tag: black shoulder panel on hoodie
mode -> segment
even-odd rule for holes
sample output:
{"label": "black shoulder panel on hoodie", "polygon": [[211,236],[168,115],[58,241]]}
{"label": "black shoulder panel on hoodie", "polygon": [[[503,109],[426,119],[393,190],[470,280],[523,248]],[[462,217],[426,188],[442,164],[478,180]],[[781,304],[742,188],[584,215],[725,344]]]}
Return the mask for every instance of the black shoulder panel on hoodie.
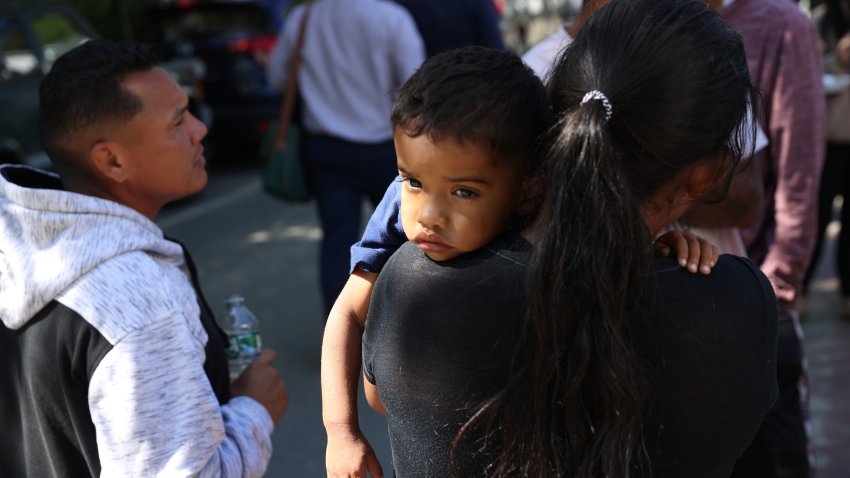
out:
{"label": "black shoulder panel on hoodie", "polygon": [[3,438],[0,448],[0,476],[21,477],[72,477],[99,476],[100,470],[95,431],[88,405],[88,387],[92,374],[102,359],[112,346],[97,330],[76,313],[53,300],[22,328],[15,331],[0,326],[0,371],[3,385],[0,391],[0,432]]}

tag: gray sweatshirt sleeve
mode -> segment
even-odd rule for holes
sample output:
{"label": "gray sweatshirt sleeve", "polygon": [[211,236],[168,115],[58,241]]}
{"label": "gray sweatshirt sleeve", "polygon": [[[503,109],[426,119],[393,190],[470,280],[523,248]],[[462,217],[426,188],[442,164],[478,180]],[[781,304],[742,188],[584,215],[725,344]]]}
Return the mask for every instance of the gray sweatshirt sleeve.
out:
{"label": "gray sweatshirt sleeve", "polygon": [[144,477],[151,476],[258,477],[264,473],[271,455],[272,420],[263,406],[249,397],[236,397],[223,407],[219,405],[203,370],[204,354],[203,340],[193,333],[185,315],[173,313],[154,321],[124,337],[102,360],[92,375],[89,392],[89,405],[95,427],[103,477]]}

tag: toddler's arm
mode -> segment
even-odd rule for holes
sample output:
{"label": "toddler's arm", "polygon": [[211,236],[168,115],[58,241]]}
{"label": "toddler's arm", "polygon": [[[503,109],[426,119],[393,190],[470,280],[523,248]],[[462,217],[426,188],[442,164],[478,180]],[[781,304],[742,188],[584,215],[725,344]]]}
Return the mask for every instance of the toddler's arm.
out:
{"label": "toddler's arm", "polygon": [[361,342],[371,293],[377,273],[356,270],[350,277],[336,301],[328,317],[322,344],[321,378],[323,419],[327,434],[326,468],[329,477],[366,476],[367,469],[373,478],[382,476],[381,467],[373,450],[360,431],[357,410],[357,392],[361,366]]}
{"label": "toddler's arm", "polygon": [[357,391],[361,368],[362,336],[373,285],[380,270],[397,248],[407,240],[401,226],[400,213],[400,181],[395,181],[390,184],[384,197],[375,210],[360,241],[351,247],[351,275],[331,310],[326,326],[322,347],[321,379],[323,403],[323,418],[328,438],[326,457],[326,466],[329,477],[365,476],[367,469],[372,476],[382,476],[382,470],[374,452],[360,430],[357,413]]}
{"label": "toddler's arm", "polygon": [[384,196],[372,215],[361,239],[351,247],[351,254],[350,273],[360,269],[370,272],[378,273],[389,258],[407,239],[402,227],[400,212],[401,200],[401,178],[397,178],[389,186]]}

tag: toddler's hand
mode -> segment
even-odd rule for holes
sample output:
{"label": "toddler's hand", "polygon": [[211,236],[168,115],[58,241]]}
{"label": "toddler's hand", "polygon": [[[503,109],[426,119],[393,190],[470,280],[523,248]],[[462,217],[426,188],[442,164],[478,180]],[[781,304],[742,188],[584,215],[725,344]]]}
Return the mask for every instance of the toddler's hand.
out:
{"label": "toddler's hand", "polygon": [[655,242],[655,249],[668,257],[674,250],[679,265],[693,273],[699,272],[705,275],[709,274],[719,258],[719,252],[715,246],[698,236],[686,231],[669,231],[658,238]]}
{"label": "toddler's hand", "polygon": [[357,427],[338,425],[333,430],[328,428],[328,443],[326,453],[326,461],[327,477],[332,478],[366,478],[367,472],[374,478],[382,478],[383,474],[381,466],[371,446]]}

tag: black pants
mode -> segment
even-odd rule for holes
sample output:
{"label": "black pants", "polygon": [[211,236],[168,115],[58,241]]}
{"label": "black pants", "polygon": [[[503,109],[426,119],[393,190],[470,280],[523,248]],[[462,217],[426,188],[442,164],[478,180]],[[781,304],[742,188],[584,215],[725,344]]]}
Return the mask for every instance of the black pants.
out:
{"label": "black pants", "polygon": [[[826,156],[819,190],[818,221],[817,240],[809,268],[804,281],[804,290],[806,289],[815,270],[819,259],[826,228],[831,220],[833,211],[832,205],[836,196],[842,195],[846,203],[850,201],[850,144],[827,143]],[[837,259],[837,269],[843,298],[850,297],[850,203],[842,207],[840,219],[841,223],[841,231],[838,238]]]}
{"label": "black pants", "polygon": [[805,478],[813,476],[813,465],[808,458],[811,454],[809,437],[806,429],[808,421],[807,386],[805,371],[803,367],[803,356],[801,336],[798,332],[796,322],[788,312],[780,309],[779,313],[777,359],[777,380],[779,391],[779,396],[764,420],[753,442],[736,463],[732,478]]}
{"label": "black pants", "polygon": [[350,246],[359,239],[362,211],[362,198],[368,198],[374,206],[378,204],[397,173],[396,157],[392,140],[375,144],[353,143],[342,139],[324,136],[306,136],[303,145],[308,175],[315,198],[323,234],[320,250],[320,281],[325,312],[329,311],[349,276]]}

